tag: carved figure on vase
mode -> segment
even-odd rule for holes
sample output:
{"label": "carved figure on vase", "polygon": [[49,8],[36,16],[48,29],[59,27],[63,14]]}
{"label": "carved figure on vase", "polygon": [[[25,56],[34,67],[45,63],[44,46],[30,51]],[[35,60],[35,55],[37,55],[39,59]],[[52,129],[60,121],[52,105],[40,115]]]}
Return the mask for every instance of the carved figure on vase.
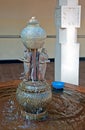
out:
{"label": "carved figure on vase", "polygon": [[[26,57],[25,56],[28,51],[28,50],[24,45],[24,57]],[[20,80],[21,78],[22,80],[25,74],[25,72],[24,70],[21,74]],[[21,58],[18,60],[25,62],[23,60],[25,59],[23,58]],[[23,64],[23,66],[24,66],[24,65]]]}
{"label": "carved figure on vase", "polygon": [[24,68],[24,72],[22,74],[23,76],[19,78],[22,79],[24,80],[22,81],[28,81],[30,79],[30,75],[31,63],[31,53],[30,49],[25,49],[24,52],[24,59],[22,59]]}
{"label": "carved figure on vase", "polygon": [[44,48],[43,47],[39,56],[39,62],[38,75],[38,80],[43,80],[41,81],[45,80],[45,74],[48,60],[47,50]]}

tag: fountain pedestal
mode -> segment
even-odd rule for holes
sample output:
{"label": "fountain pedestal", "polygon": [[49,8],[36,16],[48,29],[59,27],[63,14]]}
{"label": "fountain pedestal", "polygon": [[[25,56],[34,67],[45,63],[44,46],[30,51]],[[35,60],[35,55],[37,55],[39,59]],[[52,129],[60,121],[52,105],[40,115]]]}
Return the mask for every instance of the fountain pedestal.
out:
{"label": "fountain pedestal", "polygon": [[57,31],[56,39],[56,43],[55,58],[55,81],[61,81],[72,84],[78,85],[79,83],[79,49],[80,45],[81,44],[77,43],[77,28],[81,27],[80,26],[81,7],[81,6],[78,5],[78,0],[58,0],[58,4],[57,5],[55,19]]}

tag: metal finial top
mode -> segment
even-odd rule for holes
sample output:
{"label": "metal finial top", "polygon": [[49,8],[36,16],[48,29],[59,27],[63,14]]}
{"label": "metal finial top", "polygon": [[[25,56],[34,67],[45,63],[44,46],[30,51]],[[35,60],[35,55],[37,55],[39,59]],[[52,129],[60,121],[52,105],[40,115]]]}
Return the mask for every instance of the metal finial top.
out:
{"label": "metal finial top", "polygon": [[28,24],[32,25],[39,24],[38,19],[37,21],[36,17],[32,17],[29,21]]}

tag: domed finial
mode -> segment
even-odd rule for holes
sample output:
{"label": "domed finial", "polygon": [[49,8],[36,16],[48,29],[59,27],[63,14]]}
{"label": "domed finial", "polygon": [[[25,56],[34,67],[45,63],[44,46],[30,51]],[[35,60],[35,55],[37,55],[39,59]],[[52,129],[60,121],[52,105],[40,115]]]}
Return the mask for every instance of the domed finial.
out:
{"label": "domed finial", "polygon": [[33,16],[29,21],[28,25],[29,24],[33,24],[31,25],[35,24],[39,24],[39,23],[35,16]]}
{"label": "domed finial", "polygon": [[31,19],[31,20],[35,20],[36,18],[34,15]]}

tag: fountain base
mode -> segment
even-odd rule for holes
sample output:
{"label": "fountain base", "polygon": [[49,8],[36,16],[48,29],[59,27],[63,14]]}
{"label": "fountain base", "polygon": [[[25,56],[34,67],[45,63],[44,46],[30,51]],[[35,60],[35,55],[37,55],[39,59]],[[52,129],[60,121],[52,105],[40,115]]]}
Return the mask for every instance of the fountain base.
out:
{"label": "fountain base", "polygon": [[[6,83],[8,84],[7,86],[5,82],[5,85],[2,84],[2,87],[0,87],[0,130],[75,130],[84,130],[85,128],[85,93],[82,93],[78,91],[75,91],[74,85],[73,88],[70,88],[70,86],[65,87],[62,93],[57,93],[56,91],[52,91],[52,100],[48,106],[47,107],[48,116],[45,121],[35,121],[34,119],[30,121],[29,119],[24,118],[24,113],[16,99],[16,88],[19,83],[18,81],[16,81],[12,82],[14,83],[10,82]],[[78,90],[82,90],[81,86],[76,89]],[[37,118],[38,119],[41,117]]]}
{"label": "fountain base", "polygon": [[26,118],[30,119],[31,120],[35,120],[42,119],[46,118],[47,114],[46,109],[49,103],[51,102],[52,98],[51,86],[49,86],[49,85],[46,81],[42,82],[44,81],[37,81],[31,82],[33,81],[29,81],[27,82],[21,82],[18,87],[17,89],[16,96],[17,100],[21,106],[22,108],[22,115]]}

